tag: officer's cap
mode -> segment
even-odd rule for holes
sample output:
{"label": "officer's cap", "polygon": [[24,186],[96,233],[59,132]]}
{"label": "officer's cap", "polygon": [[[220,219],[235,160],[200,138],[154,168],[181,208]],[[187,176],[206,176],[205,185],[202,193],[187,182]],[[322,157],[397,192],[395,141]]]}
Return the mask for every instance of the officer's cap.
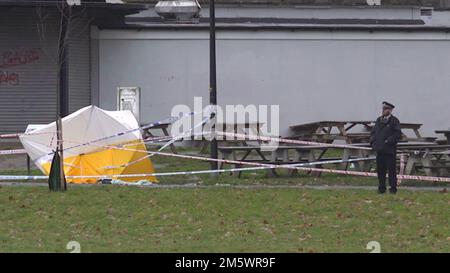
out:
{"label": "officer's cap", "polygon": [[388,102],[384,101],[383,102],[382,104],[384,108],[388,108],[393,109],[396,107],[394,105]]}

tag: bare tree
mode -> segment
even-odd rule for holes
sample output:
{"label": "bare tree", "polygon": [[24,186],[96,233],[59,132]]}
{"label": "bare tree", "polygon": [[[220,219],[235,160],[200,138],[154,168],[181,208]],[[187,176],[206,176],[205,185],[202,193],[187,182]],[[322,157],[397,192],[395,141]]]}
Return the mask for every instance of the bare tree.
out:
{"label": "bare tree", "polygon": [[[85,6],[73,6],[77,1],[57,0],[52,6],[37,3],[36,12],[38,18],[37,29],[42,51],[55,64],[56,72],[56,122],[57,148],[54,155],[59,154],[59,172],[60,190],[66,190],[66,184],[64,172],[64,159],[63,154],[64,148],[62,128],[62,117],[68,114],[68,53],[70,46],[70,41],[77,38],[79,34],[84,32],[90,25],[91,21],[89,17]],[[54,34],[55,29],[57,36],[56,46],[55,47]],[[52,25],[57,21],[56,26]]]}

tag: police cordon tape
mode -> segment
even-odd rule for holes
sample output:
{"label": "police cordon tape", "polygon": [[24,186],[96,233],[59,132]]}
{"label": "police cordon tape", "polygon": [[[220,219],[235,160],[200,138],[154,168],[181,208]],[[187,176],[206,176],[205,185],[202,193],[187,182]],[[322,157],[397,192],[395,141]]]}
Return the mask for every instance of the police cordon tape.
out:
{"label": "police cordon tape", "polygon": [[[166,123],[170,122],[174,122],[182,118],[198,114],[198,113],[193,112],[189,112],[184,114],[179,117],[173,117],[159,121],[135,128],[131,129],[111,135],[96,139],[83,143],[78,144],[70,147],[64,148],[63,151],[66,151],[81,147],[82,147],[94,144],[103,141],[118,137],[127,134],[131,133],[136,131],[149,129],[156,126]],[[51,155],[55,152],[47,154],[47,155]]]}
{"label": "police cordon tape", "polygon": [[[169,156],[181,158],[199,160],[211,162],[221,162],[227,164],[245,165],[256,166],[263,166],[272,168],[278,168],[293,169],[302,171],[328,173],[348,175],[356,176],[375,177],[378,175],[376,173],[368,172],[354,171],[331,169],[318,168],[298,167],[286,165],[276,165],[272,164],[242,161],[223,159],[216,159],[205,157],[196,156],[190,155],[185,155],[161,152],[142,150],[135,149],[131,149],[120,147],[108,145],[95,145],[97,146],[112,149],[117,149],[121,150],[152,154],[165,156]],[[450,182],[450,177],[435,177],[429,176],[407,175],[397,175],[397,179],[412,180],[416,180],[434,182]],[[319,164],[325,164],[318,162],[313,162],[315,166]],[[341,162],[345,164],[345,161]]]}
{"label": "police cordon tape", "polygon": [[16,138],[20,136],[22,134],[18,133],[14,133],[12,134],[0,134],[0,138]]}
{"label": "police cordon tape", "polygon": [[[106,169],[122,168],[130,166],[155,155],[156,154],[150,154],[146,156],[145,156],[134,161],[130,162],[126,164],[115,166],[108,166],[104,168]],[[160,151],[161,151],[177,140],[181,139],[188,136],[204,135],[203,131],[202,133],[193,133],[189,134],[181,135],[177,137],[170,137],[171,141],[170,141],[159,149],[157,150]],[[132,145],[134,144],[126,144],[121,147],[124,147]],[[144,143],[149,143],[148,141],[144,141]]]}
{"label": "police cordon tape", "polygon": [[[264,167],[257,169],[270,168],[281,168],[294,169],[304,171],[308,171],[329,173],[358,176],[367,176],[376,177],[377,173],[329,169],[315,168],[307,168],[298,166],[286,165],[277,165],[261,163],[242,161],[219,159],[215,159],[203,157],[174,154],[159,152],[154,152],[143,150],[128,149],[107,145],[95,145],[96,146],[113,149],[119,149],[138,152],[147,153],[155,155],[171,156],[192,159],[208,161],[214,161],[231,164],[248,165]],[[450,178],[442,177],[407,175],[399,174],[397,176],[400,181],[404,179],[407,180],[417,180],[435,182],[450,182]],[[46,179],[48,176],[0,176],[0,180],[19,180],[23,179],[27,180]],[[338,160],[332,163],[328,163],[324,161],[318,162],[312,162],[308,165],[319,165],[341,163],[345,163],[348,161],[342,160]],[[134,177],[149,176],[153,176],[156,174],[137,174],[135,175],[117,175],[113,177]],[[0,154],[24,153],[26,150],[11,150],[9,151],[1,151]],[[200,173],[227,172],[231,169],[226,170],[216,170],[194,171]],[[179,172],[177,173],[169,173],[165,175],[189,174],[189,172]],[[367,158],[361,158],[359,159],[350,159],[353,161],[370,160]],[[235,168],[234,171],[246,171],[242,168]],[[90,178],[85,176],[72,177],[75,178]],[[373,158],[369,159],[373,161]],[[160,174],[161,177],[164,174]],[[104,177],[103,175],[98,177]]]}
{"label": "police cordon tape", "polygon": [[350,145],[346,144],[333,144],[317,142],[312,141],[308,141],[289,139],[264,136],[245,134],[226,132],[217,131],[216,134],[226,136],[235,137],[243,139],[253,140],[260,141],[270,141],[284,143],[296,144],[311,145],[327,147],[332,148],[354,149],[363,150],[372,150],[372,148],[363,146]]}
{"label": "police cordon tape", "polygon": [[[298,166],[292,166],[292,164],[283,165],[279,165],[242,161],[222,159],[215,159],[204,157],[174,154],[161,152],[155,152],[144,150],[128,149],[126,148],[108,145],[96,145],[92,143],[90,144],[93,145],[106,148],[123,150],[132,151],[157,155],[178,157],[179,158],[191,159],[207,161],[214,161],[227,164],[248,165],[269,168],[281,168],[301,170],[302,171],[331,173],[347,175],[376,177],[377,173],[342,170],[315,168],[309,168]],[[427,181],[434,182],[450,182],[450,178],[425,176],[409,175],[397,175],[398,179]],[[44,179],[48,177],[44,176],[0,176],[0,180],[14,180],[27,179],[29,180]],[[153,176],[156,174],[134,174],[132,175],[116,175],[117,178],[130,176],[132,177]],[[208,170],[206,171],[195,171],[198,172],[204,173],[221,172],[227,172],[220,170]],[[317,165],[332,164],[323,162],[313,162],[307,164],[311,165]],[[332,163],[346,163],[346,160],[337,160]],[[183,174],[187,174],[190,172],[171,173],[170,175]],[[362,158],[358,159],[351,159],[352,161],[363,160],[370,160],[367,158]],[[236,171],[245,171],[241,168],[235,168]],[[87,177],[79,176],[74,178],[89,178]]]}
{"label": "police cordon tape", "polygon": [[[293,168],[298,170],[307,171],[331,173],[348,175],[363,176],[376,176],[376,173],[329,169],[315,168],[295,167],[283,165],[275,165],[243,161],[206,158],[205,157],[189,156],[174,154],[159,152],[151,152],[144,150],[140,150],[121,148],[115,146],[105,145],[103,147],[146,153],[160,155],[172,156],[186,158],[208,161],[214,161],[232,164],[247,165],[256,165],[273,168],[286,168],[291,169]],[[352,145],[336,144],[331,144],[309,141],[296,140],[270,137],[251,135],[222,132],[215,132],[218,134],[229,136],[244,138],[248,138],[249,140],[270,141],[295,144],[314,145],[335,148],[370,150],[372,148]],[[109,136],[83,143],[64,149],[64,150],[68,150],[78,147],[90,145],[100,146],[95,144],[95,143],[116,137],[139,130],[153,127],[164,123],[164,121],[161,121],[153,123],[138,128],[132,129]],[[405,175],[398,175],[398,179],[417,180],[439,182],[450,182],[450,178],[425,176]],[[194,112],[184,114],[180,117],[172,118],[177,120],[183,117],[195,114]],[[313,165],[321,164],[325,164],[322,162]],[[21,179],[26,179],[24,175]],[[135,175],[139,177],[143,175]]]}
{"label": "police cordon tape", "polygon": [[172,139],[161,147],[158,151],[160,151],[174,143],[176,141],[183,138],[188,136],[192,136],[195,129],[205,125],[211,118],[210,116],[204,118],[202,118],[204,119],[193,127],[184,132],[177,136],[171,136],[174,138]]}
{"label": "police cordon tape", "polygon": [[0,180],[3,181],[21,180],[41,180],[48,179],[48,176],[43,175],[37,176],[16,175],[0,175]]}
{"label": "police cordon tape", "polygon": [[47,134],[56,134],[56,132],[50,132],[34,133],[31,132],[27,133],[20,133],[4,134],[0,134],[0,139],[5,138],[17,138],[22,135],[30,135]]}
{"label": "police cordon tape", "polygon": [[[96,142],[119,136],[124,134],[133,132],[137,130],[143,130],[162,124],[166,122],[173,122],[188,116],[196,115],[199,114],[194,112],[190,112],[182,115],[178,117],[173,117],[166,119],[133,129],[118,133],[114,135],[99,139],[93,140],[89,143],[79,143],[77,145],[67,148],[67,150],[76,147],[91,145],[100,146],[93,144]],[[212,117],[208,116],[203,118],[201,122],[178,136],[171,136],[151,137],[143,139],[144,143],[163,141],[168,141],[168,143],[164,144],[158,151],[162,150],[178,140],[188,136],[197,135],[192,133],[192,131],[208,122]],[[0,150],[0,155],[25,154],[27,153],[25,149],[19,149],[15,150]],[[43,179],[47,176],[3,176],[9,179],[27,179],[31,180],[38,179]],[[0,135],[0,137],[9,138],[19,137],[21,135],[29,135],[32,133],[24,133],[20,134],[18,133],[16,134],[8,134]],[[148,157],[150,156],[147,156],[130,163],[129,165],[136,163]],[[67,163],[63,164],[67,166],[76,167]],[[53,133],[51,132],[43,132],[42,134]],[[123,146],[127,146],[128,144],[123,144]],[[136,145],[130,143],[129,145]],[[72,141],[66,141],[67,142],[74,142]],[[201,135],[205,135],[202,132]],[[45,146],[52,147],[47,145]]]}
{"label": "police cordon tape", "polygon": [[[155,122],[136,128],[120,132],[116,134],[101,138],[93,140],[89,142],[84,143],[80,143],[74,146],[65,148],[64,151],[70,150],[79,147],[91,145],[91,144],[106,140],[126,134],[134,132],[138,130],[144,130],[169,122],[174,122],[182,118],[198,114],[194,112],[189,112],[182,115],[178,117],[173,117],[165,119]],[[161,137],[146,138],[143,142],[170,140],[171,142],[164,145],[162,149],[168,146],[177,140],[171,136],[165,136]],[[22,135],[50,134],[54,134],[57,132],[51,132],[33,133],[32,132],[28,133],[1,134],[0,138],[16,138]],[[17,149],[15,150],[0,150],[0,155],[25,154],[26,154],[26,149]],[[202,121],[202,125],[203,123],[209,120],[209,116]],[[47,155],[51,155],[54,153],[50,153]]]}
{"label": "police cordon tape", "polygon": [[[263,166],[273,168],[278,168],[293,169],[303,171],[328,173],[358,176],[373,177],[377,177],[377,173],[356,171],[340,170],[331,169],[315,168],[299,167],[284,165],[276,165],[270,164],[242,161],[219,159],[215,159],[203,157],[174,154],[158,152],[152,152],[146,151],[149,153],[154,153],[159,155],[168,156],[172,156],[181,158],[202,160],[205,161],[213,161],[231,164],[246,165],[259,166]],[[416,180],[434,182],[450,182],[450,178],[444,177],[421,176],[415,175],[397,175],[397,179],[412,180]],[[310,165],[315,165],[324,164],[323,162],[314,162]],[[345,163],[344,159],[341,163]]]}
{"label": "police cordon tape", "polygon": [[[405,168],[405,156],[406,158],[405,154],[401,153],[403,154],[399,154],[396,156],[400,157],[400,170],[399,174],[402,175],[404,174]],[[397,183],[399,186],[402,182],[402,179],[398,179]]]}
{"label": "police cordon tape", "polygon": [[12,150],[0,150],[0,155],[5,155],[22,154],[26,154],[26,150],[24,149],[16,149]]}
{"label": "police cordon tape", "polygon": [[[317,168],[303,167],[297,165],[304,164],[304,166],[313,165],[333,164],[325,161],[295,164],[286,164],[280,165],[233,160],[215,159],[203,157],[156,152],[148,152],[161,155],[195,159],[207,161],[215,161],[224,163],[257,166],[259,167],[247,168],[239,168],[212,170],[190,171],[163,173],[143,174],[134,174],[102,176],[68,176],[67,178],[77,179],[90,178],[106,179],[109,178],[121,178],[161,176],[178,175],[201,174],[231,172],[251,170],[269,169],[273,168],[275,169],[279,168],[305,171],[312,172],[318,172],[338,174],[369,177],[377,177],[377,173],[354,171]],[[450,183],[450,178],[444,177],[418,176],[414,175],[397,175],[397,179],[426,181],[433,182],[443,182]],[[9,176],[5,175],[0,177],[0,180],[38,180],[47,179],[47,176]],[[373,160],[373,158],[361,158],[359,159],[351,159],[347,161]],[[332,163],[346,163],[346,160],[336,160]]]}
{"label": "police cordon tape", "polygon": [[[193,112],[188,112],[190,113],[185,113],[182,115],[178,117],[171,117],[155,122],[150,123],[146,125],[140,126],[140,127],[121,132],[115,135],[106,137],[107,139],[119,136],[127,133],[131,133],[138,130],[144,130],[166,123],[171,123],[185,117],[198,114],[199,113]],[[21,136],[22,135],[29,135],[50,134],[56,134],[56,132],[49,132],[33,133],[33,131],[30,132],[20,133],[0,134],[0,139],[5,138],[17,138]],[[100,141],[105,140],[103,137],[102,139],[92,140],[95,141]],[[166,136],[162,137],[160,138],[165,138]]]}
{"label": "police cordon tape", "polygon": [[[65,178],[72,179],[95,178],[99,179],[118,178],[148,177],[153,176],[159,177],[160,176],[186,175],[220,173],[249,171],[281,168],[283,166],[297,167],[304,166],[320,165],[329,164],[347,163],[370,160],[375,159],[372,157],[370,158],[364,158],[344,160],[334,160],[315,162],[310,162],[291,164],[276,165],[274,164],[265,164],[270,166],[264,166],[241,168],[220,169],[214,170],[181,171],[179,172],[154,173],[150,174],[137,174],[115,175],[107,175],[85,176],[68,176]],[[0,180],[37,180],[48,179],[48,176],[16,176],[0,175]]]}
{"label": "police cordon tape", "polygon": [[[186,137],[201,135],[205,135],[205,132],[197,133],[192,133],[192,131],[201,126],[202,126],[210,120],[210,117],[206,117],[199,123],[192,128],[184,132],[177,136],[170,136],[154,137],[146,138],[143,143],[151,143],[167,140],[169,141],[157,150],[161,151],[172,144],[176,141]],[[127,167],[137,163],[151,157],[155,154],[151,154],[146,156],[145,156],[134,161],[118,166],[109,166],[104,169],[110,169]],[[123,143],[118,146],[113,147],[124,147],[136,145],[133,140],[131,143]],[[89,144],[92,146],[96,146],[100,148],[104,148],[105,146],[93,144]],[[78,142],[72,141],[66,138],[65,142],[74,143],[80,143]]]}

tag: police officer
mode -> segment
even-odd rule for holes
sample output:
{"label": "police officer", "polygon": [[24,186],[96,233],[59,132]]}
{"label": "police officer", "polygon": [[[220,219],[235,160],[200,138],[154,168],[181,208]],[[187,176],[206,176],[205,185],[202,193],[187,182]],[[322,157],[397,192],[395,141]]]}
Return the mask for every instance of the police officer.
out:
{"label": "police officer", "polygon": [[392,115],[392,111],[396,107],[392,104],[387,102],[383,102],[382,116],[377,119],[374,127],[372,128],[370,140],[370,144],[377,154],[376,159],[378,180],[379,182],[378,193],[382,194],[386,192],[386,173],[388,173],[390,187],[389,192],[393,194],[397,192],[396,156],[397,144],[401,137],[401,129],[399,119]]}

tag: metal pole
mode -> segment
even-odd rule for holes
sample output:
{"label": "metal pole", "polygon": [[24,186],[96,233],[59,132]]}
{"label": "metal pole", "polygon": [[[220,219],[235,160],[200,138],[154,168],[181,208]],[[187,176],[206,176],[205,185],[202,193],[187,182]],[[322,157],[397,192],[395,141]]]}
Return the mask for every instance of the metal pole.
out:
{"label": "metal pole", "polygon": [[[215,4],[214,0],[210,0],[210,5],[209,9],[210,13],[210,70],[210,105],[217,105],[216,66],[216,46],[215,23]],[[215,135],[215,125],[214,123],[211,129],[211,134],[212,138],[210,147],[211,153],[211,158],[216,159],[218,158],[218,152],[217,141]],[[211,163],[211,169],[218,169],[218,164],[216,160]],[[211,117],[214,122],[214,113]]]}
{"label": "metal pole", "polygon": [[66,6],[65,1],[62,1],[60,14],[61,18],[60,35],[58,53],[58,76],[57,105],[57,119],[56,123],[57,129],[57,143],[60,160],[60,182],[61,184],[60,189],[64,192],[67,188],[64,171],[63,141],[62,117],[68,115],[68,47],[67,42],[68,44],[69,19],[71,11],[70,6]]}
{"label": "metal pole", "polygon": [[31,163],[29,155],[27,154],[26,158],[27,168],[27,175],[30,176],[31,176]]}
{"label": "metal pole", "polygon": [[63,9],[60,16],[63,16],[61,23],[62,23],[61,29],[62,29],[60,44],[60,75],[59,73],[60,88],[59,105],[60,103],[59,112],[59,117],[63,117],[69,115],[69,104],[68,99],[69,95],[68,76],[69,69],[68,51],[68,45],[69,19],[68,19],[71,15],[71,7],[63,3]]}

